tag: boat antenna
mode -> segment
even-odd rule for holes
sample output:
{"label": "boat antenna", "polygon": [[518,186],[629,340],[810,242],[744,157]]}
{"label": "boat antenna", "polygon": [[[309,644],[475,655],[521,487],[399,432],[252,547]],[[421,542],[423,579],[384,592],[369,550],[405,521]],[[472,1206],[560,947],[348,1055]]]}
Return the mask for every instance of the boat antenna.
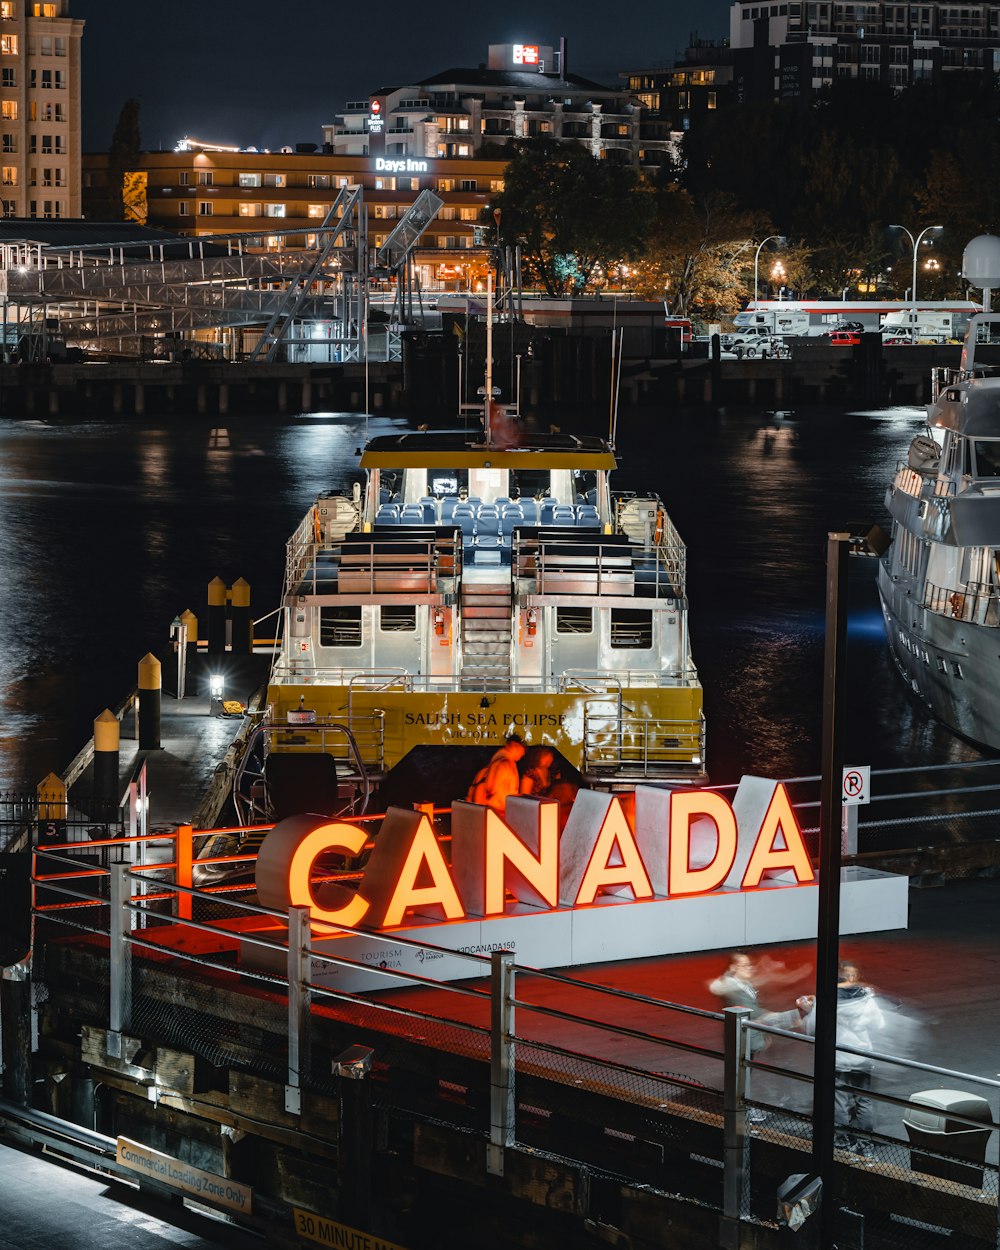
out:
{"label": "boat antenna", "polygon": [[620,394],[621,367],[624,327],[619,327],[617,331],[617,371],[614,366],[615,347],[613,338],[612,351],[613,364],[612,369],[612,412],[610,438],[610,447],[615,448]]}
{"label": "boat antenna", "polygon": [[370,391],[369,362],[368,322],[369,316],[369,283],[367,263],[367,237],[360,249],[362,261],[360,313],[362,324],[361,330],[362,336],[364,368],[364,412],[365,416],[364,445],[368,443],[369,433]]}
{"label": "boat antenna", "polygon": [[485,442],[487,446],[492,446],[491,412],[492,406],[492,325],[493,297],[492,268],[487,271],[487,308],[484,413]]}
{"label": "boat antenna", "polygon": [[617,364],[616,357],[617,315],[617,296],[613,302],[613,313],[611,343],[611,367],[609,391],[609,441],[613,446],[614,431],[616,371]]}

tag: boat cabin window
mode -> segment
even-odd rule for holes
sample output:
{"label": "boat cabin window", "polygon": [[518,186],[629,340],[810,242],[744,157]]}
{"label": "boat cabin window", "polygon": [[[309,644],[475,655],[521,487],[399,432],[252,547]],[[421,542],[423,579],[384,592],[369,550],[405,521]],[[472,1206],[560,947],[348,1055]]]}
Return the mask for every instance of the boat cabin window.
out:
{"label": "boat cabin window", "polygon": [[593,632],[593,610],[588,607],[573,607],[556,607],[556,632],[564,634],[588,634]]}
{"label": "boat cabin window", "polygon": [[610,644],[612,648],[649,649],[653,646],[652,633],[652,612],[647,610],[611,608],[611,633]]}
{"label": "boat cabin window", "polygon": [[979,439],[973,441],[976,477],[1000,477],[1000,440],[991,440]]}
{"label": "boat cabin window", "polygon": [[362,643],[362,606],[338,605],[320,608],[320,645],[326,647],[360,647]]}
{"label": "boat cabin window", "polygon": [[411,632],[416,630],[416,606],[396,605],[381,605],[380,610],[380,628],[382,632]]}
{"label": "boat cabin window", "polygon": [[573,502],[578,504],[585,503],[598,505],[597,472],[590,470],[576,470],[573,475],[574,497]]}

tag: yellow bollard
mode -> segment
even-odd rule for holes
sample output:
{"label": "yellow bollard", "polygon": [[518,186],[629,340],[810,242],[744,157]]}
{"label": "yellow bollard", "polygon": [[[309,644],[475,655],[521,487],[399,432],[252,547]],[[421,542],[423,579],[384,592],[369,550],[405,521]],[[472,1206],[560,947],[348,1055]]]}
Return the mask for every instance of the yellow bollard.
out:
{"label": "yellow bollard", "polygon": [[68,797],[66,784],[57,774],[50,773],[37,785],[38,819],[45,822],[68,819]]}
{"label": "yellow bollard", "polygon": [[250,585],[242,577],[232,584],[230,591],[231,617],[232,626],[231,633],[231,649],[234,654],[251,654],[253,649],[252,636],[252,625],[250,611]]}
{"label": "yellow bollard", "polygon": [[103,820],[109,819],[112,810],[116,807],[119,796],[119,764],[120,724],[117,717],[109,709],[105,709],[93,722],[94,760],[94,796],[100,810],[94,813],[95,818]]}
{"label": "yellow bollard", "polygon": [[152,653],[148,653],[138,665],[138,750],[160,749],[161,689],[162,683],[160,662]]}
{"label": "yellow bollard", "polygon": [[227,588],[225,582],[217,576],[208,585],[207,597],[208,611],[207,627],[208,655],[223,655],[226,649],[226,614]]}

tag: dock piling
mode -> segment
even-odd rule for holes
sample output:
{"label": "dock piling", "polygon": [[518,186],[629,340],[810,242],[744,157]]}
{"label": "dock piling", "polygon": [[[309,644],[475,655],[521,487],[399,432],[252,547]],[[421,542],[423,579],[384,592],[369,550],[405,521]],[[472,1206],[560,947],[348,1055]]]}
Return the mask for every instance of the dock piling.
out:
{"label": "dock piling", "polygon": [[120,724],[117,717],[107,707],[93,721],[94,760],[94,799],[99,811],[92,814],[98,819],[106,819],[117,804],[119,793],[119,766]]}
{"label": "dock piling", "polygon": [[152,653],[148,653],[140,662],[138,669],[138,750],[155,750],[160,748],[162,688],[161,663]]}

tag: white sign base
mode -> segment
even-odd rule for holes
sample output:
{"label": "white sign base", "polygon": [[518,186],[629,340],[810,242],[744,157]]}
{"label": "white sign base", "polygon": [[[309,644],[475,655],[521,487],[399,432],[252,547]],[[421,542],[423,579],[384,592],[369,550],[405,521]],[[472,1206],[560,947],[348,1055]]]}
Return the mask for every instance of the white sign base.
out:
{"label": "white sign base", "polygon": [[[635,901],[618,896],[602,896],[594,905],[545,911],[519,904],[502,917],[410,925],[369,935],[356,932],[326,937],[314,932],[310,945],[328,953],[329,958],[313,957],[312,983],[352,993],[400,988],[414,983],[391,975],[394,970],[435,981],[450,981],[488,975],[489,963],[466,957],[475,954],[487,960],[494,950],[512,950],[518,965],[543,969],[816,939],[817,886],[766,882],[754,890],[725,890],[703,895]],[[908,917],[908,877],[850,866],[841,873],[840,932],[845,935],[907,928]],[[281,956],[249,943],[241,943],[241,960],[248,965],[279,970]],[[436,948],[404,946],[399,939]],[[267,937],[280,939],[280,931],[270,930]]]}

